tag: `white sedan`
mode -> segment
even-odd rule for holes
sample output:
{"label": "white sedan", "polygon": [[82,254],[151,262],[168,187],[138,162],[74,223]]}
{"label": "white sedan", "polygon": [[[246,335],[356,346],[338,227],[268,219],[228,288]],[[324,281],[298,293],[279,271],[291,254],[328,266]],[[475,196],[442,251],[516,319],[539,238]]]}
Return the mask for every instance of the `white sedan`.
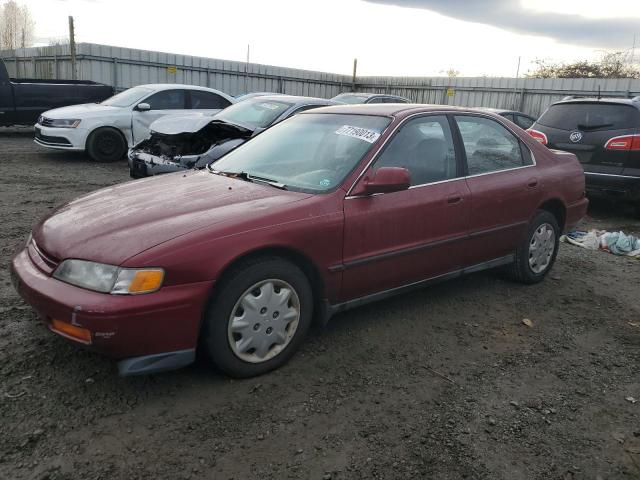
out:
{"label": "white sedan", "polygon": [[98,161],[114,161],[123,157],[128,148],[148,137],[150,124],[163,116],[196,112],[213,114],[234,103],[235,99],[217,90],[198,86],[171,84],[151,84],[137,86],[124,91],[98,104],[84,104],[59,108],[42,113],[35,127],[35,143],[50,148],[79,151],[86,151],[91,158]]}

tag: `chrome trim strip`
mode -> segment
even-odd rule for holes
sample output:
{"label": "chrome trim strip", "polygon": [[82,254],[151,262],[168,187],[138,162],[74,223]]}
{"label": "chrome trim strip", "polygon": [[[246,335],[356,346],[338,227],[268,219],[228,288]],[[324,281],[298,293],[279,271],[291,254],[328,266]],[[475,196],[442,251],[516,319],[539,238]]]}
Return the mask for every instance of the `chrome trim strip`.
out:
{"label": "chrome trim strip", "polygon": [[585,176],[590,175],[600,176],[615,177],[623,178],[638,179],[640,180],[640,177],[638,176],[627,175],[613,174],[600,173],[592,172],[584,172]]}
{"label": "chrome trim strip", "polygon": [[[479,112],[458,112],[447,110],[445,111],[433,111],[416,113],[408,116],[399,123],[380,146],[374,154],[372,158],[348,190],[345,199],[361,198],[373,196],[374,195],[350,195],[351,191],[360,180],[365,173],[378,157],[381,151],[395,134],[400,127],[409,120],[417,116],[448,115],[448,114],[461,116],[462,115],[477,116],[490,119],[496,121],[496,117]],[[409,189],[421,187],[448,182],[458,180],[500,173],[527,168],[536,167],[537,163],[534,153],[531,149],[508,125],[498,122],[501,125],[516,137],[529,150],[533,164],[512,168],[473,175],[469,175],[461,177],[412,186]]]}
{"label": "chrome trim strip", "polygon": [[527,225],[527,220],[476,231],[454,237],[433,241],[389,251],[379,254],[354,259],[335,265],[329,267],[328,270],[332,273],[341,272],[351,268],[369,264],[379,261],[386,260],[400,256],[410,254],[456,242],[463,240],[472,240],[482,236],[492,234],[506,230],[523,227]]}

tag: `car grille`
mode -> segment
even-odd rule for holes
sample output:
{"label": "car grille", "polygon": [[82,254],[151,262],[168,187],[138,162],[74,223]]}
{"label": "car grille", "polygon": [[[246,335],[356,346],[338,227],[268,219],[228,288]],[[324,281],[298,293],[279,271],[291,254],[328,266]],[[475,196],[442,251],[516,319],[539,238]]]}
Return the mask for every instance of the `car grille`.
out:
{"label": "car grille", "polygon": [[38,120],[38,123],[43,126],[52,126],[53,124],[53,120],[45,117],[44,116],[40,116]]}
{"label": "car grille", "polygon": [[27,247],[28,253],[32,261],[39,269],[48,274],[50,274],[56,269],[60,262],[58,259],[44,251],[43,249],[36,244],[35,240],[32,239]]}

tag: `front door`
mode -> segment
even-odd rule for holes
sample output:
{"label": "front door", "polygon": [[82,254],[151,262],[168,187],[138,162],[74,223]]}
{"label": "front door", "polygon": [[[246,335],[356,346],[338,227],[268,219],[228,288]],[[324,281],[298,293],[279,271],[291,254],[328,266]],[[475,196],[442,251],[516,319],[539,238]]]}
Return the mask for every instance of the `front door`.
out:
{"label": "front door", "polygon": [[512,254],[525,233],[530,219],[540,203],[542,196],[541,179],[537,173],[530,150],[518,137],[496,120],[484,116],[461,115],[455,117],[464,148],[468,173],[467,182],[471,195],[470,228],[466,264],[475,265]]}
{"label": "front door", "polygon": [[0,124],[9,124],[15,120],[14,102],[12,86],[8,81],[0,81]]}
{"label": "front door", "polygon": [[146,103],[150,105],[150,110],[142,111],[134,107],[132,113],[132,128],[133,146],[149,136],[149,126],[156,120],[166,115],[184,114],[190,112],[187,108],[187,96],[185,90],[181,89],[173,89],[169,90],[164,90],[151,95],[137,103]]}
{"label": "front door", "polygon": [[391,289],[436,276],[458,269],[461,265],[468,220],[469,192],[457,160],[448,118],[442,114],[413,118],[402,125],[369,168],[368,173],[380,167],[403,167],[409,170],[411,177],[411,186],[408,190],[362,197],[347,197],[344,202],[345,224],[343,289],[342,299],[347,300]]}

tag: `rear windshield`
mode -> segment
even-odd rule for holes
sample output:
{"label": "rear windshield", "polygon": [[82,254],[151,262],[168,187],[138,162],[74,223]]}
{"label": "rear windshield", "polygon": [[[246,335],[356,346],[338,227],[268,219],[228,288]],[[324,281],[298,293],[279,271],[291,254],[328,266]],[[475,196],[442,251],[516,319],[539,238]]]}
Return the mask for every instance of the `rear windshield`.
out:
{"label": "rear windshield", "polygon": [[602,130],[610,130],[630,128],[640,125],[639,115],[636,109],[632,106],[601,103],[567,103],[553,105],[538,119],[538,123],[545,126],[566,130],[583,130],[587,131]]}

